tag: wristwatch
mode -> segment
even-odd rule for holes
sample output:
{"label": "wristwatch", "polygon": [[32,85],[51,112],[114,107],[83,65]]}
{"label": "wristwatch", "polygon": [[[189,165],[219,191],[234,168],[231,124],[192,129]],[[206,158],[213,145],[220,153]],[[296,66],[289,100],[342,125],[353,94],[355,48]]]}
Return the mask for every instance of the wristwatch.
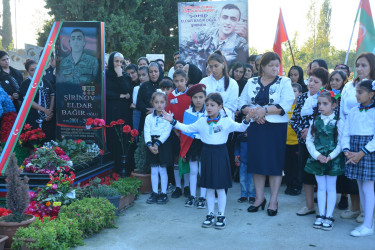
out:
{"label": "wristwatch", "polygon": [[265,113],[268,114],[268,109],[269,108],[265,107]]}

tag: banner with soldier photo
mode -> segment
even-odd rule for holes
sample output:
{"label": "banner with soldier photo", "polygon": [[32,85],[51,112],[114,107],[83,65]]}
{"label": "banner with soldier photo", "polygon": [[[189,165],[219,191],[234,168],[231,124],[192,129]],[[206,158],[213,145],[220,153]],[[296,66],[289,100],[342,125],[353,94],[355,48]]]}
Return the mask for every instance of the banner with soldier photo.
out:
{"label": "banner with soldier photo", "polygon": [[103,129],[93,130],[85,130],[85,123],[87,118],[99,118],[104,119],[105,115],[104,110],[104,104],[105,100],[104,91],[104,67],[103,63],[104,29],[104,23],[96,22],[64,22],[56,42],[56,98],[57,138],[63,137],[69,139],[82,139],[89,143],[97,143],[100,147],[104,147],[104,133]]}
{"label": "banner with soldier photo", "polygon": [[202,71],[205,76],[206,70],[206,61],[209,55],[217,50],[221,50],[227,61],[228,65],[237,61],[245,63],[248,56],[248,1],[244,0],[236,1],[204,2],[184,2],[178,3],[179,33],[179,47],[181,60],[197,65]]}

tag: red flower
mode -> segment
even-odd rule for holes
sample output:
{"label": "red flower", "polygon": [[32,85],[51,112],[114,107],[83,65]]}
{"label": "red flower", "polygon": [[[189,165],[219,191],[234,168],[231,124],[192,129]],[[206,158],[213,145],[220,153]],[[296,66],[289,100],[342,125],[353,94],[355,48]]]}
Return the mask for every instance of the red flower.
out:
{"label": "red flower", "polygon": [[110,127],[112,127],[118,124],[116,123],[118,122],[113,121],[110,123]]}
{"label": "red flower", "polygon": [[99,127],[104,126],[105,126],[105,122],[104,119],[98,119],[99,121],[98,122],[98,126],[101,126]]}
{"label": "red flower", "polygon": [[67,172],[71,169],[67,166],[63,167],[65,168],[65,172]]}
{"label": "red flower", "polygon": [[86,124],[84,125],[88,126],[92,124],[93,124],[94,120],[92,118],[88,118],[86,121]]}
{"label": "red flower", "polygon": [[123,128],[123,132],[126,133],[130,133],[131,131],[131,127],[129,125],[125,125]]}
{"label": "red flower", "polygon": [[122,119],[118,119],[116,123],[120,125],[124,124],[126,122]]}
{"label": "red flower", "polygon": [[37,140],[38,138],[39,137],[35,134],[31,135],[29,139],[32,140]]}
{"label": "red flower", "polygon": [[99,149],[101,155],[105,154],[103,152],[103,150]]}
{"label": "red flower", "polygon": [[29,130],[33,127],[29,124],[25,124],[24,126],[24,130]]}
{"label": "red flower", "polygon": [[138,130],[134,129],[132,129],[131,132],[130,131],[132,137],[137,137],[139,134]]}

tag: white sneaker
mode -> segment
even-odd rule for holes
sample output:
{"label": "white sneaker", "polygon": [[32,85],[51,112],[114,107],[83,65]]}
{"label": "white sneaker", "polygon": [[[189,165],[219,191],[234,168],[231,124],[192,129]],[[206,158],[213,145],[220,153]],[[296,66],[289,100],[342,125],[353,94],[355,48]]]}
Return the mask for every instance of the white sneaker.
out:
{"label": "white sneaker", "polygon": [[355,230],[360,231],[362,228],[363,227],[365,226],[362,224],[361,225],[355,228]]}
{"label": "white sneaker", "polygon": [[357,218],[356,217],[356,222],[359,223],[363,223],[364,222],[364,218],[365,218],[363,211],[362,214],[361,212]]}
{"label": "white sneaker", "polygon": [[326,230],[324,231],[328,231],[332,230],[333,226],[334,219],[331,217],[326,217],[326,218],[323,223],[321,229]]}
{"label": "white sneaker", "polygon": [[372,228],[368,228],[365,226],[360,227],[358,231],[358,229],[353,230],[350,234],[351,236],[356,237],[360,237],[372,235],[374,234],[374,224]]}
{"label": "white sneaker", "polygon": [[358,210],[359,211],[354,211],[354,212],[350,210],[348,210],[343,212],[342,212],[340,216],[343,219],[349,219],[356,218],[360,215],[360,211]]}

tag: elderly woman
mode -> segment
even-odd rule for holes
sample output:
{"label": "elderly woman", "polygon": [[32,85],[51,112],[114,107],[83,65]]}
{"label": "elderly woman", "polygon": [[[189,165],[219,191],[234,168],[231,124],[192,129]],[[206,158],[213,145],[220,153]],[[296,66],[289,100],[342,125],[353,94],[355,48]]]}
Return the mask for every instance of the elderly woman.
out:
{"label": "elderly woman", "polygon": [[267,201],[264,195],[264,191],[266,176],[269,176],[271,195],[267,211],[269,216],[276,216],[278,209],[278,203],[277,198],[282,179],[282,174],[285,151],[288,121],[288,117],[287,113],[291,108],[295,98],[290,79],[285,77],[278,76],[280,64],[280,58],[275,52],[267,52],[261,58],[259,64],[259,76],[250,79],[244,88],[240,97],[239,107],[244,115],[250,113],[252,120],[251,124],[248,130],[248,172],[252,173],[256,190],[256,199],[253,205],[248,208],[248,212],[257,212],[260,206],[263,210]]}
{"label": "elderly woman", "polygon": [[[106,72],[106,98],[107,102],[106,109],[106,119],[108,124],[112,121],[116,121],[119,119],[123,119],[127,125],[131,125],[130,114],[131,95],[132,91],[131,84],[131,79],[129,75],[122,70],[122,62],[125,60],[122,54],[118,52],[114,52],[109,56],[108,65],[108,69]],[[115,162],[115,171],[120,174],[121,166],[121,146],[114,128],[107,128],[107,145],[109,149],[112,153],[112,156]]]}

